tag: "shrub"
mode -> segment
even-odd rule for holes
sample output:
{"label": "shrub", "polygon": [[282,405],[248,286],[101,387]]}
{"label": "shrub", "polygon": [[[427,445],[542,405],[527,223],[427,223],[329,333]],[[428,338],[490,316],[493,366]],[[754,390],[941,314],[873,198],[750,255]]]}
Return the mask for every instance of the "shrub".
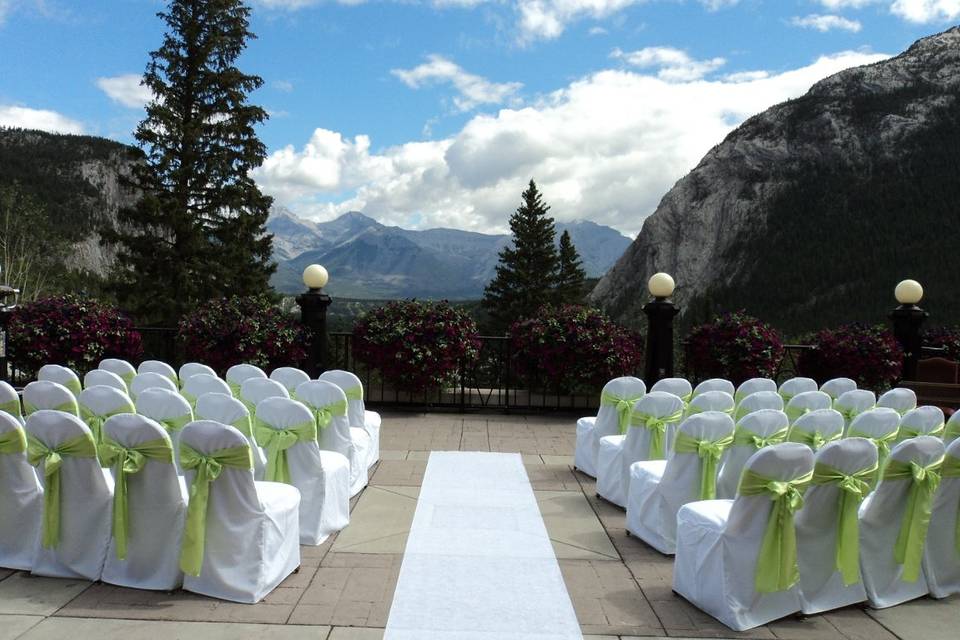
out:
{"label": "shrub", "polygon": [[943,356],[952,360],[960,361],[960,327],[938,327],[926,331],[924,335],[924,345],[927,346],[946,349]]}
{"label": "shrub", "polygon": [[835,329],[825,329],[813,335],[809,342],[815,348],[802,353],[798,363],[800,375],[811,377],[821,382],[834,377],[848,377],[855,380],[861,388],[883,391],[893,385],[901,376],[903,352],[891,331],[881,325],[869,326],[858,324],[848,324]]}
{"label": "shrub", "polygon": [[725,378],[737,384],[754,377],[775,377],[784,356],[783,339],[777,330],[740,310],[718,316],[712,322],[694,328],[687,338],[686,361],[687,370],[695,373],[697,378],[703,379],[715,377]]}
{"label": "shrub", "polygon": [[534,317],[519,320],[512,325],[510,332],[514,368],[531,387],[555,388],[561,392],[597,391],[608,381],[615,377],[634,374],[642,367],[642,344],[640,335],[616,324],[596,309],[575,305],[552,306],[548,305],[539,309]]}
{"label": "shrub", "polygon": [[353,329],[353,352],[355,357],[378,371],[390,386],[405,391],[418,392],[454,383],[459,365],[470,366],[476,360],[480,345],[476,324],[464,311],[454,308],[447,302],[424,302],[409,300],[392,302],[371,310],[359,318]]}
{"label": "shrub", "polygon": [[186,316],[179,322],[178,337],[184,346],[186,358],[207,364],[223,375],[230,366],[242,363],[253,364],[269,370],[281,366],[298,366],[306,360],[309,344],[309,335],[299,322],[286,315],[265,296],[233,297],[210,300],[201,308]]}
{"label": "shrub", "polygon": [[110,357],[136,361],[142,353],[141,335],[133,327],[132,322],[115,308],[92,300],[69,295],[41,299],[18,307],[13,311],[8,329],[11,360],[28,375],[34,375],[41,366],[50,363],[70,367],[81,375],[97,367],[101,359]]}

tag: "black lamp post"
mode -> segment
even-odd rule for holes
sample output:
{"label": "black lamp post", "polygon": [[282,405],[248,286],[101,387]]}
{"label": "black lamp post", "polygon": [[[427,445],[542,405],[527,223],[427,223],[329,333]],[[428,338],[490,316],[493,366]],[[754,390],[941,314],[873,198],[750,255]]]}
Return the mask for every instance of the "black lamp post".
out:
{"label": "black lamp post", "polygon": [[646,346],[646,362],[644,380],[649,387],[662,378],[674,377],[674,345],[673,326],[674,318],[680,311],[670,299],[675,287],[674,279],[666,273],[656,273],[649,279],[648,288],[654,299],[641,308],[648,318],[648,328]]}
{"label": "black lamp post", "polygon": [[5,285],[0,285],[0,380],[8,380],[9,375],[8,364],[7,341],[7,330],[11,315],[16,305],[15,301],[13,305],[7,305],[6,299],[12,296],[15,300],[20,291]]}
{"label": "black lamp post", "polygon": [[328,368],[328,349],[327,310],[333,300],[321,290],[328,283],[328,274],[325,268],[319,265],[310,265],[303,271],[303,281],[309,290],[296,298],[301,310],[301,322],[311,334],[311,342],[306,371],[313,379]]}
{"label": "black lamp post", "polygon": [[923,297],[923,287],[916,280],[904,280],[898,284],[895,290],[895,295],[899,306],[890,313],[895,337],[902,347],[904,354],[901,380],[916,380],[918,363],[922,352],[922,338],[920,330],[929,314],[917,305]]}

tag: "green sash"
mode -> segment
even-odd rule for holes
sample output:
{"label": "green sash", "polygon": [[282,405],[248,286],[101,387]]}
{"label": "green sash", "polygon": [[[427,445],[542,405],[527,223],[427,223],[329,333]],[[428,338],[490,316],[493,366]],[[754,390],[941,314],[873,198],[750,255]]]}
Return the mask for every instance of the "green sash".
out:
{"label": "green sash", "polygon": [[[685,414],[687,417],[707,411],[717,411],[719,410],[713,409],[705,409],[696,405],[692,403],[687,405]],[[735,405],[730,407],[719,411],[726,414],[733,417],[735,409]]]}
{"label": "green sash", "polygon": [[903,581],[915,582],[919,577],[926,535],[930,520],[933,498],[940,481],[939,470],[943,457],[925,467],[912,462],[903,462],[893,459],[888,460],[883,472],[883,480],[908,480],[911,484],[908,498],[894,550],[895,561],[903,567]]}
{"label": "green sash", "polygon": [[929,431],[924,432],[913,426],[901,425],[899,429],[897,442],[900,442],[907,439],[924,435],[929,436],[938,437],[942,436],[945,428],[945,423],[941,423]]}
{"label": "green sash", "polygon": [[853,420],[864,411],[869,409],[859,410],[854,407],[840,405],[835,402],[834,401],[833,408],[842,415],[847,425],[849,425]]}
{"label": "green sash", "polygon": [[241,432],[245,436],[249,438],[253,436],[251,415],[247,414],[234,421],[234,422],[229,425],[232,426]]}
{"label": "green sash", "polygon": [[226,381],[230,389],[232,395],[236,398],[240,398],[240,392],[242,383],[237,383],[229,381]]}
{"label": "green sash", "polygon": [[60,383],[69,390],[76,396],[80,394],[82,390],[82,386],[79,379],[71,379],[65,382]]}
{"label": "green sash", "polygon": [[180,559],[180,567],[187,575],[199,576],[202,567],[205,543],[206,521],[208,508],[210,484],[219,477],[224,467],[252,470],[253,465],[250,447],[246,445],[222,449],[206,454],[202,454],[185,444],[180,444],[180,457],[181,467],[185,470],[195,470],[195,475],[189,491],[189,500]]}
{"label": "green sash", "polygon": [[[960,458],[947,455],[944,459],[941,469],[941,474],[942,478],[960,478]],[[960,556],[960,509],[959,507],[955,524],[955,549]]]}
{"label": "green sash", "polygon": [[73,439],[68,440],[55,447],[51,448],[33,436],[28,436],[28,459],[31,465],[38,466],[42,461],[44,465],[43,473],[45,477],[44,486],[44,508],[42,530],[42,547],[50,549],[58,546],[60,535],[60,471],[63,456],[86,458],[95,458],[98,453],[91,434],[84,434]]}
{"label": "green sash", "polygon": [[630,418],[635,402],[640,399],[642,395],[634,397],[620,397],[605,391],[601,393],[600,405],[605,406],[611,406],[615,407],[618,417],[619,431],[621,435],[625,434],[630,422]]}
{"label": "green sash", "polygon": [[943,435],[944,444],[949,445],[954,440],[960,437],[960,421],[947,422]]}
{"label": "green sash", "polygon": [[717,467],[725,449],[735,441],[732,434],[718,440],[699,440],[681,431],[677,435],[674,446],[675,453],[693,453],[699,455],[701,468],[701,480],[697,500],[715,500],[716,494]]}
{"label": "green sash", "polygon": [[878,452],[878,464],[879,468],[883,468],[884,463],[889,456],[892,446],[898,442],[898,435],[899,431],[894,431],[882,437],[876,437],[859,430],[850,430],[846,437],[862,437],[871,441],[876,445]]}
{"label": "green sash", "polygon": [[816,485],[836,484],[839,489],[839,501],[838,510],[839,516],[835,554],[836,569],[841,573],[845,585],[850,585],[860,581],[859,572],[859,530],[858,511],[860,503],[870,490],[870,484],[877,470],[877,464],[849,475],[825,464],[817,463],[814,469],[812,483]]}
{"label": "green sash", "polygon": [[127,558],[127,545],[129,526],[127,476],[141,471],[149,458],[170,464],[173,463],[172,445],[168,438],[161,438],[144,442],[127,448],[106,436],[100,448],[101,460],[104,466],[114,468],[115,485],[112,520],[112,530],[116,545],[116,557],[121,560]]}
{"label": "green sash", "polygon": [[819,431],[810,432],[795,428],[791,428],[786,441],[804,444],[811,448],[813,451],[817,451],[828,443],[841,439],[843,433],[839,432],[828,438],[824,437]]}
{"label": "green sash", "polygon": [[317,407],[308,405],[314,415],[318,429],[321,430],[329,426],[334,417],[342,417],[347,415],[348,408],[347,401],[342,401],[331,404]]}
{"label": "green sash", "polygon": [[[79,408],[76,400],[71,400],[51,408],[49,409],[68,413],[77,417],[80,417]],[[23,402],[25,415],[29,416],[41,409],[24,400]]]}
{"label": "green sash", "polygon": [[190,405],[192,410],[196,410],[197,397],[190,393],[185,390],[181,390],[180,394]]}
{"label": "green sash", "polygon": [[93,435],[95,443],[99,446],[103,441],[102,428],[107,419],[118,414],[131,413],[137,413],[132,403],[125,406],[119,407],[103,415],[97,414],[84,405],[79,405],[80,416],[90,429]]}
{"label": "green sash", "polygon": [[761,476],[746,468],[742,475],[738,491],[740,495],[748,496],[767,495],[773,502],[757,560],[755,579],[755,588],[760,593],[771,593],[787,590],[798,582],[797,548],[793,514],[803,506],[803,492],[813,476],[813,471],[790,481],[776,480]]}
{"label": "green sash", "polygon": [[135,372],[129,372],[121,374],[117,374],[124,382],[128,389],[137,373]]}
{"label": "green sash", "polygon": [[162,426],[168,434],[172,436],[175,433],[183,429],[188,424],[194,420],[192,414],[185,414],[185,415],[161,419],[153,418],[156,422]]}
{"label": "green sash", "polygon": [[11,415],[16,418],[22,419],[21,406],[19,398],[15,398],[5,403],[0,403],[0,411],[3,411]]}
{"label": "green sash", "polygon": [[16,428],[6,432],[0,433],[0,454],[14,454],[23,452],[27,450],[27,440],[24,431],[20,428]]}
{"label": "green sash", "polygon": [[792,425],[799,418],[813,411],[813,409],[807,407],[785,406],[784,410],[788,417],[789,423]]}
{"label": "green sash", "polygon": [[357,401],[355,400],[363,401],[363,390],[362,386],[358,386],[348,389],[343,389],[343,390],[348,401]]}
{"label": "green sash", "polygon": [[665,459],[665,444],[666,428],[668,424],[679,422],[683,417],[683,409],[675,413],[668,416],[659,417],[650,415],[636,410],[631,416],[631,427],[643,427],[650,431],[649,460]]}
{"label": "green sash", "polygon": [[753,446],[758,450],[767,446],[784,442],[788,433],[788,426],[767,436],[762,436],[743,428],[738,427],[734,433],[732,446]]}
{"label": "green sash", "polygon": [[317,437],[317,430],[316,423],[312,420],[290,427],[282,429],[273,428],[258,418],[254,419],[254,432],[257,443],[266,450],[267,466],[264,480],[290,484],[289,468],[286,454],[286,450],[299,442],[315,441]]}

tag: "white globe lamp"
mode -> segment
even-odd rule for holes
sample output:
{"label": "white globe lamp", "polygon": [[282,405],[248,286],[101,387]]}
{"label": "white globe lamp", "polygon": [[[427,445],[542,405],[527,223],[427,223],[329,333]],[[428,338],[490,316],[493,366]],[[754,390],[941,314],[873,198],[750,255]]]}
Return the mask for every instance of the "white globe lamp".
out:
{"label": "white globe lamp", "polygon": [[320,290],[328,283],[329,277],[327,270],[323,266],[316,264],[312,264],[305,269],[302,276],[304,284],[311,290]]}
{"label": "white globe lamp", "polygon": [[665,299],[671,297],[675,289],[675,281],[669,274],[662,272],[652,275],[648,282],[648,289],[651,295],[658,299]]}
{"label": "white globe lamp", "polygon": [[923,296],[924,291],[922,285],[915,280],[907,279],[900,282],[895,289],[895,297],[898,303],[902,305],[915,305],[919,303]]}

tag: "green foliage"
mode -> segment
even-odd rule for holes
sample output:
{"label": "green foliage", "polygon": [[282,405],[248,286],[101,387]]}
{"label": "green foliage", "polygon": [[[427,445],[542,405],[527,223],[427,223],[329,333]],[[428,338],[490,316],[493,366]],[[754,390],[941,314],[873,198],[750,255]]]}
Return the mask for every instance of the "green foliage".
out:
{"label": "green foliage", "polygon": [[586,293],[585,288],[586,275],[582,261],[571,239],[569,232],[564,229],[560,239],[558,257],[559,261],[555,295],[555,301],[559,304],[572,304],[579,303],[584,297]]}
{"label": "green foliage", "polygon": [[891,387],[902,375],[903,351],[890,330],[883,326],[870,326],[858,324],[848,324],[835,329],[823,329],[805,341],[815,348],[803,352],[797,365],[801,375],[813,378],[821,382],[837,377],[847,377],[856,381],[859,387],[881,392]]}
{"label": "green foliage", "polygon": [[21,300],[27,301],[34,300],[50,290],[53,277],[59,271],[67,249],[66,240],[58,233],[47,214],[33,196],[23,192],[18,183],[7,186],[0,186],[0,276],[0,283],[21,290]]}
{"label": "green foliage", "polygon": [[925,346],[937,348],[941,348],[945,350],[941,357],[949,358],[956,361],[960,361],[960,326],[943,326],[932,328],[924,332],[923,341]]}
{"label": "green foliage", "polygon": [[785,353],[782,338],[777,331],[765,323],[740,311],[717,316],[710,322],[695,328],[686,338],[686,369],[690,378],[700,380],[717,377],[728,379],[737,385],[753,377],[775,377]]}
{"label": "green foliage", "polygon": [[135,182],[147,194],[136,207],[120,212],[121,231],[106,230],[105,239],[118,245],[118,266],[114,279],[119,298],[143,318],[172,322],[203,301],[231,291],[241,295],[258,294],[268,289],[268,279],[275,267],[270,261],[272,237],[264,232],[271,199],[261,193],[248,172],[263,163],[266,152],[254,129],[268,118],[264,109],[248,103],[248,95],[263,84],[262,78],[242,73],[234,64],[253,35],[249,30],[250,9],[240,0],[170,0],[166,11],[158,14],[168,28],[161,47],[152,53],[142,81],[155,97],[146,107],[146,116],[134,134],[146,155],[146,164],[136,167]]}

